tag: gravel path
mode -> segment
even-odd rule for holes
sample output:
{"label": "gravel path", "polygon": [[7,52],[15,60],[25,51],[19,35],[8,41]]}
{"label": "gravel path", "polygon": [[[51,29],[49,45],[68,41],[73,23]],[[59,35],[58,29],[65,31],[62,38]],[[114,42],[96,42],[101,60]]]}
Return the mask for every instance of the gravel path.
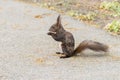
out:
{"label": "gravel path", "polygon": [[51,24],[55,22],[58,15],[58,13],[56,12],[41,8],[40,7],[33,4],[24,3],[16,1],[8,0],[0,0],[0,53],[0,80],[120,80],[120,42],[119,38],[112,36],[105,32],[99,29],[94,28],[86,25],[67,16],[62,15],[62,22],[65,27],[68,31],[72,32],[75,38],[76,42],[76,46],[82,41],[86,39],[98,41],[109,45],[110,49],[109,53],[91,52],[93,51],[88,50],[84,51],[82,55],[80,55],[66,59],[60,59],[58,55],[55,54],[56,51],[61,51],[60,44],[60,43],[54,41],[51,37],[46,35],[47,32]]}

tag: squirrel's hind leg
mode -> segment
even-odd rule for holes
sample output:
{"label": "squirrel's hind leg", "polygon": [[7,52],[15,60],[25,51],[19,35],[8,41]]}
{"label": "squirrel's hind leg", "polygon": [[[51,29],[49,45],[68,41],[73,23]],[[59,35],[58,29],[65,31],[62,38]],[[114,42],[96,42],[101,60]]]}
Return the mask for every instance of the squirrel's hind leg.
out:
{"label": "squirrel's hind leg", "polygon": [[72,56],[65,55],[60,57],[61,58],[68,58]]}

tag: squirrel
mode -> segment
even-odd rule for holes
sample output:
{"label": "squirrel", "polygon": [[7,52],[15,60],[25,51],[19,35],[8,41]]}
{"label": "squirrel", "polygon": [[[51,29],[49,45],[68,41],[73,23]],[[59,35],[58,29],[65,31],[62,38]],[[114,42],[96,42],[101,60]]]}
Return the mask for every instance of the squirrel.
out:
{"label": "squirrel", "polygon": [[86,49],[90,49],[94,51],[100,51],[107,52],[108,50],[108,46],[102,43],[97,42],[95,41],[89,40],[85,40],[80,43],[76,49],[74,49],[75,43],[74,37],[73,37],[72,33],[69,32],[64,29],[61,23],[61,19],[60,14],[57,18],[57,22],[51,26],[48,33],[47,34],[51,36],[52,36],[52,37],[55,41],[62,42],[61,46],[62,48],[63,53],[57,52],[55,53],[59,54],[63,54],[64,55],[59,58],[68,58],[73,56],[76,55],[76,54],[81,52],[85,50]]}

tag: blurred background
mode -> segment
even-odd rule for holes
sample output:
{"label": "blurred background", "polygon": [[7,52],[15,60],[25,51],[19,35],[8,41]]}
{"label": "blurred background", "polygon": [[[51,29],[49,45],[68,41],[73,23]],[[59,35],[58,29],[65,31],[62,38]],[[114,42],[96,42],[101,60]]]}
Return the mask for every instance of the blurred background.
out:
{"label": "blurred background", "polygon": [[91,25],[98,28],[106,30],[111,33],[117,35],[115,34],[119,35],[120,33],[120,0],[21,0],[19,1],[23,1],[37,4],[38,5],[45,8],[56,11],[61,14],[68,15],[72,17],[77,20],[82,21],[87,24],[90,25]]}

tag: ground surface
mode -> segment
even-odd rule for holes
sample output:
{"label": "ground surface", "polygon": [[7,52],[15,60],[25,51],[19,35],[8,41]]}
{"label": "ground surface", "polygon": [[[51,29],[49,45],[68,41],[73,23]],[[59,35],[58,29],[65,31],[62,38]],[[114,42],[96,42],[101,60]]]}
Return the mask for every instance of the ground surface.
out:
{"label": "ground surface", "polygon": [[47,31],[52,23],[56,22],[56,17],[59,15],[56,12],[41,8],[33,4],[24,3],[16,1],[8,0],[0,0],[0,53],[0,80],[81,80],[119,80],[120,78],[120,39],[116,37],[110,35],[103,31],[86,25],[67,16],[62,15],[62,22],[65,27],[66,31],[67,30],[72,32],[75,38],[76,42],[76,46],[82,41],[86,39],[98,41],[109,45],[111,50],[107,53],[101,53],[103,52],[98,53],[87,50],[83,52],[84,54],[73,57],[66,59],[60,59],[58,55],[55,54],[56,51],[61,51],[61,49],[59,46],[60,43],[56,42],[50,37],[46,35]]}

